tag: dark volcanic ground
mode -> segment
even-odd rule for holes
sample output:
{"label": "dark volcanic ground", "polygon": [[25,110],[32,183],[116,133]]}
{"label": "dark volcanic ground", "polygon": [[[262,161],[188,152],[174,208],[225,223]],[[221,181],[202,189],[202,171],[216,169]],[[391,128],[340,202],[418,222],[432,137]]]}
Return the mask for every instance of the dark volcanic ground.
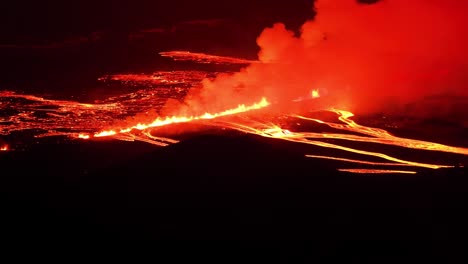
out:
{"label": "dark volcanic ground", "polygon": [[1,153],[0,164],[2,171],[0,181],[2,208],[2,238],[51,239],[66,241],[124,238],[167,239],[306,239],[322,241],[327,250],[333,252],[344,246],[343,241],[361,239],[426,240],[425,244],[418,244],[417,248],[425,252],[427,246],[438,249],[433,254],[444,254],[455,249],[445,242],[456,238],[465,239],[467,234],[465,209],[466,203],[467,169],[424,170],[415,175],[358,175],[336,172],[334,163],[305,158],[289,143],[235,133],[222,135],[216,134],[198,136],[165,148],[155,148],[145,144],[111,141],[58,144],[45,142],[31,147],[30,151]]}
{"label": "dark volcanic ground", "polygon": [[[355,256],[379,256],[374,262],[396,255],[416,254],[418,263],[425,256],[444,263],[459,259],[464,253],[464,247],[456,240],[466,240],[468,219],[464,211],[467,206],[467,169],[419,170],[417,175],[359,175],[336,172],[337,162],[304,158],[300,146],[281,141],[236,133],[212,133],[196,136],[165,148],[156,148],[149,144],[108,140],[88,142],[72,142],[58,138],[41,138],[40,143],[29,145],[32,136],[6,142],[20,145],[27,142],[27,151],[0,152],[0,235],[4,241],[55,241],[59,243],[124,239],[274,239],[294,239],[319,241],[311,247],[326,255],[338,255],[348,260]],[[254,59],[258,50],[254,40],[263,29],[279,21],[285,22],[288,28],[296,29],[311,15],[311,1],[268,2],[242,1],[225,3],[218,1],[80,1],[71,6],[69,2],[49,0],[25,4],[21,1],[10,1],[3,6],[6,10],[0,18],[0,89],[61,99],[88,102],[122,93],[123,89],[95,80],[109,74],[132,73],[151,73],[158,70],[193,69],[193,64],[177,62],[158,56],[158,52],[177,49]],[[442,109],[436,105],[423,117],[433,116],[426,124],[409,118],[395,123],[408,122],[405,129],[388,130],[401,135],[466,147],[466,126],[452,130],[453,123],[465,121],[466,99],[456,111]],[[290,248],[289,242],[259,242],[256,247]],[[416,106],[396,111],[401,114],[420,112]],[[310,247],[294,247],[293,253],[308,252]],[[378,240],[390,240],[391,245],[382,245]],[[199,70],[212,70],[210,66],[202,65]]]}

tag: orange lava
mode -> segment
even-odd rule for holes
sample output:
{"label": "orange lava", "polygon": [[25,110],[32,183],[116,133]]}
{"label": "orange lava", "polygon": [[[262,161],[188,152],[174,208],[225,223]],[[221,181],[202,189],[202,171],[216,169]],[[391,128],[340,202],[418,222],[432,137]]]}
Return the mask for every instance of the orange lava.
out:
{"label": "orange lava", "polygon": [[383,159],[393,163],[387,163],[356,160],[332,156],[320,156],[306,154],[306,157],[336,160],[341,161],[358,163],[376,166],[402,166],[419,167],[431,169],[452,168],[455,166],[412,161],[396,157],[383,153],[355,148],[323,141],[330,139],[369,143],[391,145],[400,147],[425,151],[435,151],[451,153],[461,155],[468,155],[468,148],[454,147],[441,144],[397,137],[392,135],[384,130],[376,128],[362,126],[349,119],[354,115],[348,111],[338,110],[329,110],[338,115],[338,120],[344,124],[323,121],[318,119],[308,118],[296,115],[290,115],[300,120],[317,122],[321,124],[325,124],[332,128],[339,129],[345,132],[354,132],[362,135],[355,135],[347,133],[332,133],[296,132],[289,129],[284,129],[279,125],[273,123],[261,121],[253,121],[243,120],[243,122],[224,122],[219,125],[248,133],[270,138],[274,138],[297,143],[317,146],[365,156]]}
{"label": "orange lava", "polygon": [[328,156],[312,155],[307,155],[305,156],[309,158],[322,159],[333,160],[337,161],[346,162],[352,163],[369,165],[378,166],[411,166],[410,164],[398,163],[392,163],[378,162],[374,162],[359,160],[343,158],[333,157]]}
{"label": "orange lava", "polygon": [[342,172],[347,172],[361,174],[417,174],[417,172],[416,171],[412,171],[394,170],[387,170],[369,169],[337,169]]}
{"label": "orange lava", "polygon": [[[337,168],[341,171],[356,173],[414,173],[412,171],[391,170],[387,167],[416,167],[429,169],[450,168],[455,166],[415,161],[396,157],[385,153],[343,145],[338,142],[328,142],[332,140],[341,140],[359,143],[396,146],[407,149],[463,155],[468,155],[468,148],[448,146],[443,144],[399,137],[393,135],[384,129],[363,126],[352,120],[353,113],[344,110],[332,109],[326,110],[336,115],[337,121],[331,122],[296,114],[277,114],[273,117],[255,115],[243,116],[237,115],[246,112],[265,108],[269,106],[273,107],[265,97],[260,101],[251,105],[240,105],[235,108],[215,113],[207,113],[196,116],[174,116],[162,118],[157,118],[150,122],[120,127],[108,130],[100,130],[99,120],[104,120],[108,117],[112,120],[120,114],[123,101],[119,96],[112,100],[113,103],[95,104],[86,104],[69,101],[58,101],[45,99],[41,97],[4,92],[3,96],[7,98],[21,98],[31,101],[32,105],[42,111],[47,105],[54,106],[48,112],[49,116],[46,123],[37,123],[39,128],[43,128],[46,132],[35,137],[52,136],[68,136],[81,139],[97,139],[105,137],[127,141],[140,141],[163,147],[172,144],[177,144],[178,140],[160,136],[153,132],[153,128],[196,121],[205,121],[206,125],[218,126],[270,138],[293,142],[297,144],[309,145],[338,150],[333,156],[321,155],[314,155],[312,151],[304,154],[307,158],[325,159],[338,161],[342,164],[351,163],[374,167],[357,169]],[[33,128],[35,123],[20,122],[29,119],[36,121],[28,111],[32,108],[30,103],[29,107],[21,105],[15,109],[26,109],[15,116],[11,117],[7,120],[15,125],[13,131]],[[279,120],[289,120],[288,123],[306,124],[310,122],[327,126],[340,132],[331,133],[304,131],[284,127]],[[388,162],[349,158],[342,155],[346,153],[385,160]],[[309,99],[321,98],[318,90],[311,90]],[[86,118],[84,123],[76,122],[81,115]],[[142,105],[139,101],[132,99],[136,107]],[[232,115],[235,119],[218,119]],[[62,131],[67,124],[71,132]],[[5,151],[9,148],[5,146],[0,150]],[[6,126],[3,133],[8,132]],[[384,166],[385,169],[374,168]]]}
{"label": "orange lava", "polygon": [[[296,117],[304,120],[308,120],[327,125],[330,127],[338,129],[367,135],[368,137],[349,135],[344,137],[340,134],[337,135],[333,134],[322,134],[320,137],[350,140],[354,141],[378,143],[381,144],[392,145],[415,149],[446,152],[468,155],[468,149],[466,148],[454,147],[436,143],[398,137],[391,135],[389,132],[382,129],[362,126],[349,119],[355,115],[348,111],[333,109],[330,110],[340,116],[337,118],[345,124],[328,123],[318,119],[309,118],[298,115],[293,115]],[[314,134],[304,134],[308,137],[314,137]]]}
{"label": "orange lava", "polygon": [[143,73],[139,74],[121,74],[107,75],[99,78],[98,80],[104,82],[108,82],[113,81],[120,82],[126,85],[131,86],[143,85],[146,86],[152,86],[156,85],[163,86],[169,86],[173,85],[184,86],[182,85],[194,86],[202,80],[206,78],[212,78],[218,74],[217,72],[191,71],[159,71],[148,74]]}
{"label": "orange lava", "polygon": [[80,134],[76,137],[83,139],[88,139],[91,137],[88,135],[84,134]]}
{"label": "orange lava", "polygon": [[315,90],[312,90],[311,94],[312,98],[316,99],[314,98],[319,98],[320,96],[320,94],[318,89],[313,89]]}
{"label": "orange lava", "polygon": [[136,130],[144,130],[157,127],[165,126],[173,124],[190,122],[198,120],[207,120],[214,119],[220,117],[244,113],[249,111],[261,109],[266,107],[270,105],[266,98],[262,98],[262,100],[257,103],[252,104],[247,106],[243,104],[239,105],[235,108],[216,113],[206,113],[202,115],[198,116],[175,116],[163,118],[158,118],[150,123],[146,124],[142,124],[140,123],[136,125],[118,130],[111,130],[99,132],[93,135],[95,137],[104,137],[113,136],[119,133],[128,133],[135,129]]}
{"label": "orange lava", "polygon": [[[47,99],[39,96],[19,94],[0,90],[0,135],[9,135],[14,132],[33,131],[36,138],[51,136],[64,136],[87,140],[105,138],[127,141],[140,141],[162,147],[178,143],[179,140],[160,136],[155,128],[172,125],[204,120],[203,124],[234,130],[269,138],[287,141],[305,146],[305,157],[338,161],[340,165],[352,163],[364,168],[336,168],[340,171],[355,173],[380,174],[398,173],[415,174],[415,170],[393,170],[388,168],[395,167],[435,169],[455,167],[444,163],[448,163],[449,157],[444,162],[443,155],[468,156],[468,149],[431,142],[394,136],[384,129],[364,126],[354,122],[352,112],[332,108],[323,111],[336,116],[336,121],[326,121],[322,119],[308,117],[304,112],[298,113],[281,108],[282,112],[272,111],[259,115],[252,114],[247,116],[239,114],[268,107],[274,110],[278,104],[272,103],[264,96],[260,102],[249,105],[241,104],[234,108],[219,112],[190,116],[172,116],[153,118],[162,115],[160,110],[167,105],[168,100],[182,100],[191,88],[196,87],[208,79],[213,78],[216,73],[196,71],[163,71],[150,74],[121,74],[102,77],[100,81],[113,81],[128,86],[141,88],[135,91],[91,103],[82,103],[74,101]],[[179,52],[162,53],[177,60],[191,60],[196,62],[236,64],[253,63],[253,61],[195,53]],[[402,154],[388,153],[382,146],[398,147],[404,149],[436,153],[442,158],[436,162],[418,161],[396,156]],[[298,103],[318,103],[327,96],[327,90],[308,88],[301,98],[292,101]],[[322,125],[334,130],[334,132],[307,130],[302,131],[297,128],[311,124]],[[316,146],[333,151],[331,155],[314,155]],[[0,151],[9,151],[9,146],[2,146]],[[368,148],[369,144],[379,148]],[[228,100],[231,94],[227,93]],[[412,155],[413,159],[419,158]]]}
{"label": "orange lava", "polygon": [[164,57],[169,57],[176,61],[190,61],[199,63],[210,64],[245,64],[258,63],[258,61],[249,60],[229,57],[210,55],[202,53],[195,53],[187,51],[170,51],[168,52],[160,52],[159,54]]}

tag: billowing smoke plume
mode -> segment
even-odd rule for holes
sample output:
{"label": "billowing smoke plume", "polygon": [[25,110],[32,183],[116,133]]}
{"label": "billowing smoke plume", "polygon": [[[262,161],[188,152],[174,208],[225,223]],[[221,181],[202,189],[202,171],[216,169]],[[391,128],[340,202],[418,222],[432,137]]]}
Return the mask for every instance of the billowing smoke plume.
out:
{"label": "billowing smoke plume", "polygon": [[257,42],[261,49],[258,56],[262,63],[250,65],[235,75],[221,75],[213,81],[204,81],[202,89],[187,98],[186,103],[189,108],[205,107],[216,109],[222,109],[240,103],[251,103],[264,96],[280,105],[285,105],[295,99],[309,95],[312,89],[320,89],[323,99],[331,106],[341,107],[357,111],[373,111],[417,101],[430,96],[468,96],[468,29],[465,19],[468,9],[468,2],[464,0],[384,0],[372,5],[360,4],[355,0],[316,0],[315,5],[317,16],[303,25],[298,36],[293,32],[287,30],[281,22],[265,30],[258,38]]}

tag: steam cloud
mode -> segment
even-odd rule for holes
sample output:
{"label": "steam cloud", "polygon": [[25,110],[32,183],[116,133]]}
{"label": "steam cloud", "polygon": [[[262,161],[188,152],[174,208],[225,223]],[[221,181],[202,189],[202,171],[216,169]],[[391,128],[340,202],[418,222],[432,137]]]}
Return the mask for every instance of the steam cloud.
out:
{"label": "steam cloud", "polygon": [[222,109],[240,103],[251,103],[264,96],[280,105],[309,94],[312,89],[320,89],[324,99],[331,106],[346,108],[355,111],[380,111],[391,106],[403,105],[431,96],[449,95],[454,96],[467,96],[468,63],[466,50],[468,46],[468,29],[465,22],[465,16],[468,10],[468,2],[464,0],[384,0],[372,5],[360,4],[355,0],[316,0],[315,7],[317,14],[314,19],[303,24],[299,36],[288,30],[280,22],[264,30],[257,40],[260,50],[258,56],[261,63],[251,65],[232,75],[222,75],[213,80],[205,80],[200,90],[188,96],[185,102],[187,109]]}

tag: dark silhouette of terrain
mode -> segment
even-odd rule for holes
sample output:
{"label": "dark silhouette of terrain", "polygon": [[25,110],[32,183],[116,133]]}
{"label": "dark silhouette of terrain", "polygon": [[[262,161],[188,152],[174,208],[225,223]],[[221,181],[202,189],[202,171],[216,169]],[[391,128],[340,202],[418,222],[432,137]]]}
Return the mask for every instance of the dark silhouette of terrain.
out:
{"label": "dark silhouette of terrain", "polygon": [[422,239],[435,242],[434,247],[446,246],[446,241],[466,237],[466,202],[467,170],[463,168],[444,170],[421,171],[416,175],[357,175],[338,172],[325,162],[306,158],[290,144],[246,135],[200,135],[165,148],[155,148],[142,144],[110,141],[67,144],[41,143],[24,152],[1,153],[0,162],[2,170],[0,181],[2,208],[2,237],[6,238],[55,239],[66,241],[121,238],[166,239],[307,239],[322,241],[326,245],[334,245],[340,241],[360,239],[369,240],[380,239],[401,240]]}

